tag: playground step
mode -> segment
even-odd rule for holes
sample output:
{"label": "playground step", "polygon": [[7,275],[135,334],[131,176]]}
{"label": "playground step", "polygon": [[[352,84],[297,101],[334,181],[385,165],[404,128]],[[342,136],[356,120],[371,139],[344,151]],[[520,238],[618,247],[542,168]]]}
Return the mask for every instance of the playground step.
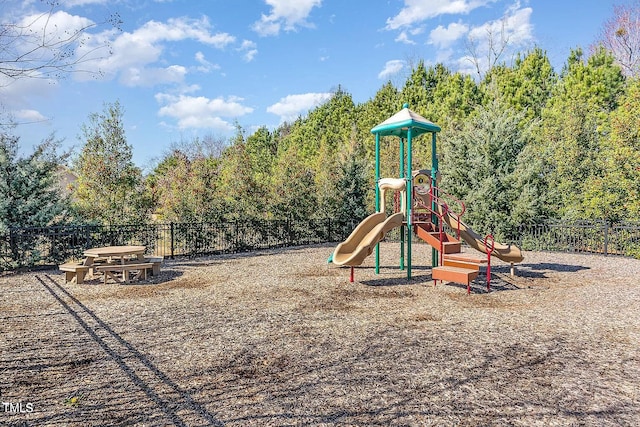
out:
{"label": "playground step", "polygon": [[478,271],[465,268],[446,266],[440,266],[432,268],[432,278],[435,280],[442,280],[452,282],[468,284],[474,279],[478,276]]}
{"label": "playground step", "polygon": [[467,285],[467,293],[470,293],[470,282],[477,277],[479,273],[478,271],[465,268],[446,266],[441,266],[432,268],[432,277],[435,283],[436,280],[441,280],[449,282],[461,283]]}
{"label": "playground step", "polygon": [[456,253],[454,254],[448,254],[444,255],[444,259],[460,261],[471,263],[480,264],[486,264],[488,260],[486,256],[482,256],[473,254],[463,253]]}
{"label": "playground step", "polygon": [[437,250],[446,253],[460,253],[461,243],[452,236],[442,232],[442,243],[440,240],[440,233],[436,231],[431,231],[430,224],[425,224],[421,223],[414,226],[414,231],[419,237]]}
{"label": "playground step", "polygon": [[480,267],[481,266],[477,263],[467,262],[465,261],[453,260],[445,258],[443,261],[443,266],[455,267],[467,269],[477,271],[479,271]]}
{"label": "playground step", "polygon": [[451,254],[460,253],[461,251],[461,242],[457,241],[446,241],[444,242],[443,243],[443,253],[446,254]]}

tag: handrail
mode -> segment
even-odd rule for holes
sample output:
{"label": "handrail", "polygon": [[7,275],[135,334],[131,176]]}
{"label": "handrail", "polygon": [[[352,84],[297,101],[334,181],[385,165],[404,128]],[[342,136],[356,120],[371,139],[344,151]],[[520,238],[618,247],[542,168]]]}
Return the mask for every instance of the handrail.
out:
{"label": "handrail", "polygon": [[[487,291],[490,291],[491,271],[491,255],[495,249],[495,240],[492,234],[488,234],[483,241],[487,254]],[[489,246],[489,240],[492,243]]]}
{"label": "handrail", "polygon": [[449,211],[449,209],[445,202],[442,206],[443,213],[438,212],[440,211],[435,210],[430,206],[421,206],[429,212],[429,216],[435,214],[440,220],[438,223],[438,229],[440,245],[441,245],[439,252],[440,256],[440,260],[439,265],[443,265],[443,255],[444,251],[443,244],[444,230],[443,225],[444,221],[444,217]]}
{"label": "handrail", "polygon": [[[432,186],[430,189],[429,196],[431,206],[434,200],[439,205],[443,207],[446,213],[454,213],[457,221],[456,236],[458,240],[460,239],[461,217],[466,211],[466,207],[463,201],[459,200],[454,196],[448,193],[443,192],[442,193],[438,187]],[[461,207],[461,211],[458,213],[451,209],[446,203],[445,199],[453,200],[453,202],[457,204]]]}
{"label": "handrail", "polygon": [[[413,199],[416,207],[426,210],[431,220],[435,214],[439,219],[437,232],[439,233],[439,241],[441,242],[440,253],[440,265],[443,265],[443,255],[444,251],[443,244],[444,230],[443,225],[445,216],[449,215],[449,213],[454,213],[457,220],[456,238],[460,240],[461,217],[466,210],[466,207],[462,201],[447,193],[440,192],[438,187],[432,186],[429,190],[429,204],[427,207],[422,200],[416,201],[415,194],[415,187],[413,190]],[[460,213],[456,213],[450,208],[445,199],[452,200],[461,207]],[[420,221],[420,219],[422,214],[411,211],[416,221]],[[440,209],[433,209],[433,203],[435,200]]]}

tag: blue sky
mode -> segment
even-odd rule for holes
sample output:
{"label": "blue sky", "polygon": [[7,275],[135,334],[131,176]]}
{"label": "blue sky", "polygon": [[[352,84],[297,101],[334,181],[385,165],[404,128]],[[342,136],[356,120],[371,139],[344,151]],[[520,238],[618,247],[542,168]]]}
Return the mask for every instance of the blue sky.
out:
{"label": "blue sky", "polygon": [[[14,130],[27,150],[53,132],[64,141],[63,148],[80,149],[81,124],[88,123],[88,114],[103,111],[104,103],[120,102],[124,109],[125,129],[137,165],[147,168],[175,143],[206,135],[226,139],[235,133],[234,123],[238,123],[249,133],[264,124],[272,130],[285,120],[291,120],[326,100],[339,85],[359,103],[370,99],[387,80],[401,87],[413,64],[422,59],[430,65],[441,61],[452,70],[474,74],[475,70],[468,58],[471,45],[482,59],[487,49],[487,34],[507,34],[509,48],[500,58],[510,64],[515,52],[539,46],[545,50],[559,72],[571,48],[581,47],[587,51],[598,35],[605,20],[613,16],[613,4],[624,4],[626,0],[366,0],[60,0],[50,19],[49,32],[92,26],[73,54],[92,59],[82,64],[82,69],[93,73],[75,72],[61,80],[48,76],[10,81],[0,75],[0,100],[4,114],[10,114],[18,125]],[[0,15],[3,22],[43,22],[36,17],[47,9],[41,0],[3,0]],[[120,30],[99,23],[116,12],[123,21]],[[109,49],[95,49],[108,43]]]}

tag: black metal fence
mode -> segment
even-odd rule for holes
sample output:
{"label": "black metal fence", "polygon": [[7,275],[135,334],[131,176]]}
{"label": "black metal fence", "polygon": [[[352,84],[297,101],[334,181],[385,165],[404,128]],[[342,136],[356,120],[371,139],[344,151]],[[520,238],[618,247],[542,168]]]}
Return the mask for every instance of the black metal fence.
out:
{"label": "black metal fence", "polygon": [[[250,219],[215,223],[181,223],[107,226],[87,225],[17,228],[10,229],[6,235],[0,237],[0,269],[4,270],[41,265],[55,265],[73,258],[80,259],[85,250],[92,247],[118,245],[145,245],[149,254],[171,257],[243,252],[271,248],[341,241],[345,239],[357,225],[355,221],[344,224],[333,219],[283,220],[259,220]],[[608,224],[604,222],[555,222],[519,227],[519,235],[512,240],[525,251],[541,250],[578,252],[633,256],[640,258],[640,224]],[[387,239],[394,240],[395,235],[391,233]]]}
{"label": "black metal fence", "polygon": [[333,219],[283,220],[258,220],[250,219],[215,223],[182,223],[102,226],[98,225],[77,225],[42,227],[12,228],[6,235],[0,237],[0,269],[4,270],[41,265],[55,265],[70,259],[81,259],[84,250],[92,247],[120,245],[145,245],[148,253],[168,257],[243,252],[262,249],[339,241],[345,239],[357,224],[355,222],[341,223]]}
{"label": "black metal fence", "polygon": [[517,242],[523,250],[540,250],[573,252],[594,253],[608,255],[618,255],[640,257],[640,224],[632,224],[628,223],[612,224],[596,221],[579,221],[570,223],[564,222],[548,222],[543,224],[524,226],[520,227]]}

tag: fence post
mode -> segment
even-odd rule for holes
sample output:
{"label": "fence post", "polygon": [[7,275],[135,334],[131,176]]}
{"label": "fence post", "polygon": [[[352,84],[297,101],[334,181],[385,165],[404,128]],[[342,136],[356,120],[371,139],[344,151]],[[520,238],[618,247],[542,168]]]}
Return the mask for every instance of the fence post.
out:
{"label": "fence post", "polygon": [[332,242],[333,241],[331,238],[331,229],[332,227],[331,218],[327,218],[327,240],[328,242]]}
{"label": "fence post", "polygon": [[609,225],[608,221],[605,220],[604,223],[604,255],[607,256],[608,254],[609,234]]}
{"label": "fence post", "polygon": [[238,253],[239,251],[239,234],[238,219],[236,218],[233,223],[234,231],[234,246],[233,253]]}
{"label": "fence post", "polygon": [[9,245],[11,256],[12,261],[17,261],[18,259],[16,240],[15,231],[14,233],[14,228],[10,228],[9,231]]}
{"label": "fence post", "polygon": [[170,258],[173,259],[174,259],[174,251],[175,241],[174,226],[174,222],[171,222],[170,225]]}

